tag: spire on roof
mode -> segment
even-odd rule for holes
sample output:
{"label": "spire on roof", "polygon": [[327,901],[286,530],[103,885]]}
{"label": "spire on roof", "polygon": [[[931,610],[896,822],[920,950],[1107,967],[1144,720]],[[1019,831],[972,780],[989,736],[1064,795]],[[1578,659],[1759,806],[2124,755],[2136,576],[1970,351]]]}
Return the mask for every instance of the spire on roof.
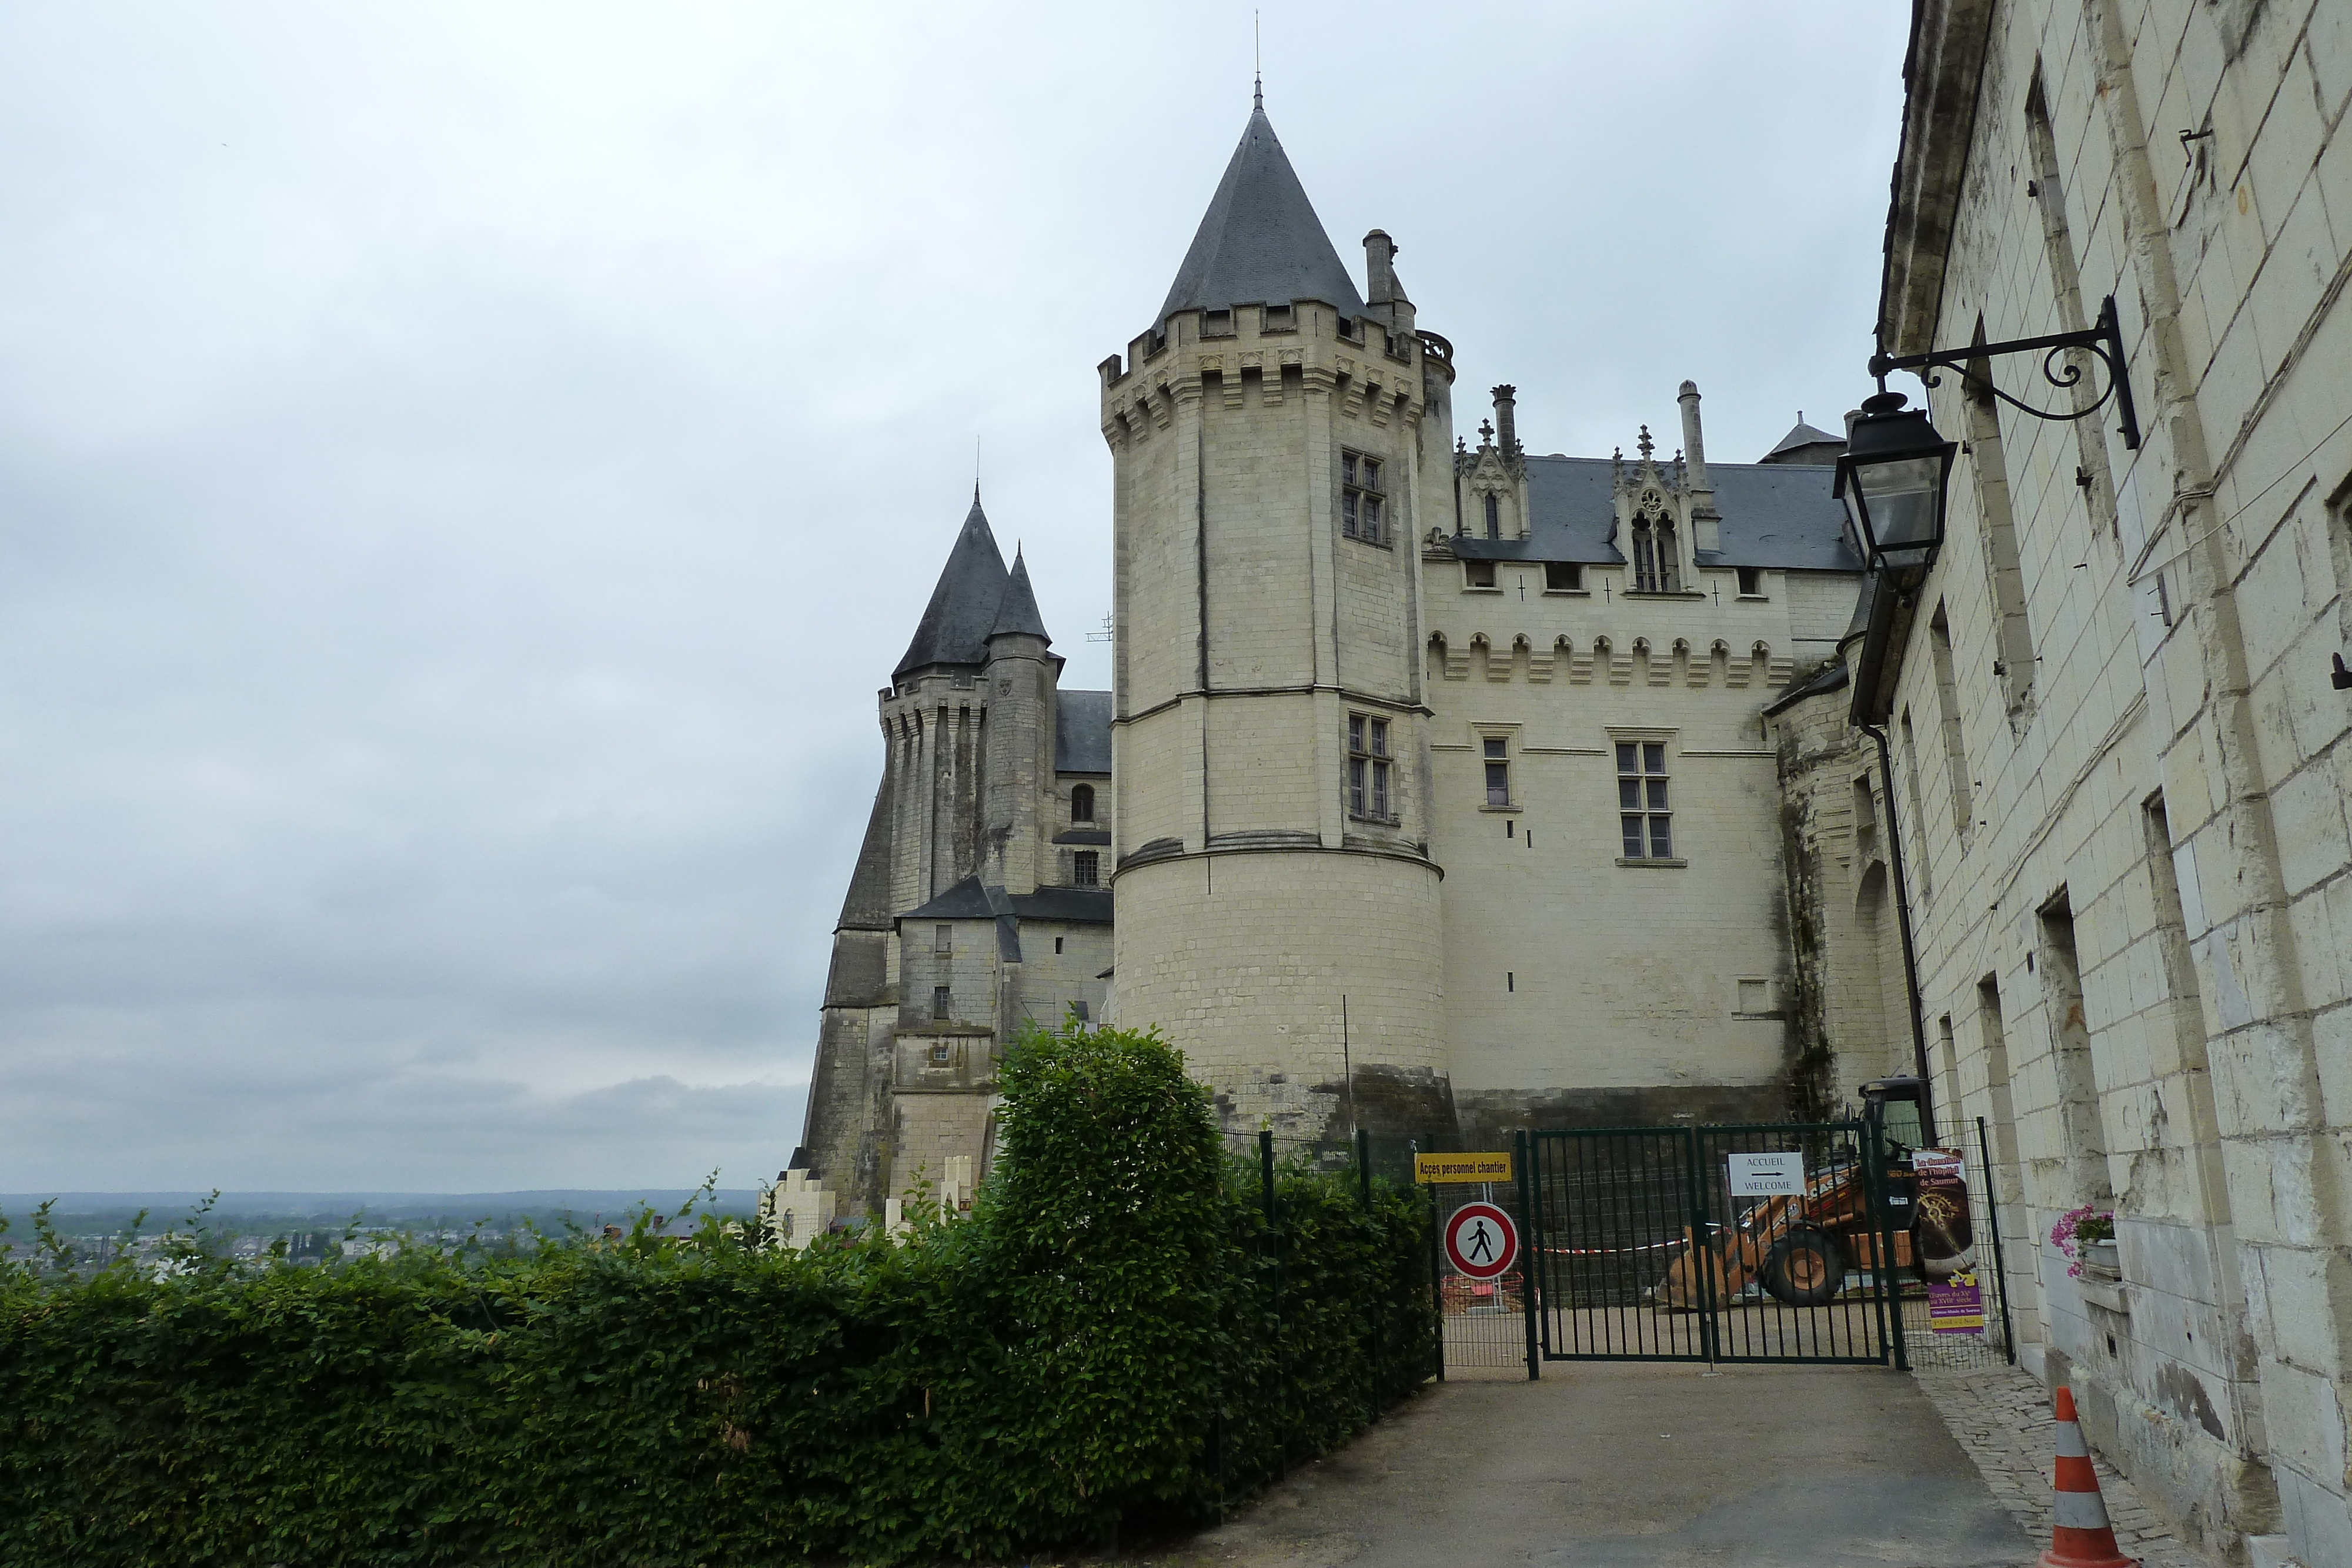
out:
{"label": "spire on roof", "polygon": [[1021,551],[1016,547],[1016,558],[988,637],[1010,634],[1027,634],[1051,642],[1042,619]]}
{"label": "spire on roof", "polygon": [[1312,298],[1332,305],[1349,317],[1363,314],[1363,301],[1307,198],[1263,110],[1260,98],[1160,312],[1160,320],[1185,309],[1213,309],[1255,302],[1286,305],[1297,298]]}
{"label": "spire on roof", "polygon": [[1009,576],[983,511],[976,485],[973,501],[911,642],[894,673],[894,677],[928,664],[978,664],[987,658],[985,644],[1006,594]]}

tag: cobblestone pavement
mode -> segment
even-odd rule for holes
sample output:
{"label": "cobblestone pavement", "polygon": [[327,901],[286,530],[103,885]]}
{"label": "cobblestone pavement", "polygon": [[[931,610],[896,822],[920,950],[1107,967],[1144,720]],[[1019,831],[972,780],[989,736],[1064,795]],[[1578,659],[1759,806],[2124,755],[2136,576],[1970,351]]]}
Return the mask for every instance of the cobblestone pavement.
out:
{"label": "cobblestone pavement", "polygon": [[[2039,1544],[2051,1539],[2054,1467],[2054,1427],[2046,1389],[2023,1370],[2004,1364],[1984,1369],[1917,1368],[1914,1375],[1953,1435],[1977,1466],[1992,1492]],[[2214,1568],[2210,1561],[2182,1544],[2139,1499],[2129,1482],[2094,1455],[2104,1500],[2122,1552],[2142,1560],[2147,1568]]]}

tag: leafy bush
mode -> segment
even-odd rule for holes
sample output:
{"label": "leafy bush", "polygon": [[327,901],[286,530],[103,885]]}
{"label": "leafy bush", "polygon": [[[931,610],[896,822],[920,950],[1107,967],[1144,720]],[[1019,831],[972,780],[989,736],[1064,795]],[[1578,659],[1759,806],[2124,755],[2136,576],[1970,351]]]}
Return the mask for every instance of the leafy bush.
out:
{"label": "leafy bush", "polygon": [[1000,1555],[1213,1512],[1295,1461],[1342,1441],[1427,1375],[1431,1333],[1423,1211],[1407,1196],[1290,1168],[1279,1174],[1271,1229],[1257,1167],[1225,1158],[1201,1092],[1156,1035],[1028,1035],[1004,1063],[1003,1154],[970,1218],[924,1223],[903,1243],[866,1231],[780,1252],[710,1219],[684,1242],[655,1236],[646,1218],[620,1239],[568,1238],[513,1258],[409,1253],[319,1269],[244,1268],[184,1249],[176,1273],[116,1265],[86,1279],[18,1265],[0,1281],[0,1562],[56,1564],[667,1564]]}

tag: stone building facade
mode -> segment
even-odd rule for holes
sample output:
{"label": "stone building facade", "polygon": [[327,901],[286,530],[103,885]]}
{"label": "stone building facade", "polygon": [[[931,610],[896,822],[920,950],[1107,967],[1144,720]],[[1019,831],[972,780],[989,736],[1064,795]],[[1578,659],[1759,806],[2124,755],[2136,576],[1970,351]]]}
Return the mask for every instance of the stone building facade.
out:
{"label": "stone building facade", "polygon": [[[1455,434],[1454,347],[1419,325],[1385,232],[1366,235],[1361,289],[1328,237],[1261,108],[1252,117],[1169,293],[1145,331],[1098,368],[1114,547],[1114,691],[1056,694],[1057,662],[975,510],[881,709],[888,764],[836,939],[803,1156],[853,1211],[870,1210],[949,1152],[987,1160],[995,1055],[1022,1020],[1059,1021],[1074,1000],[1124,1025],[1159,1027],[1183,1050],[1230,1129],[1336,1142],[1354,1128],[1483,1141],[1524,1125],[1776,1118],[1810,1095],[1822,1043],[1801,1034],[1777,759],[1764,709],[1834,653],[1853,604],[1861,562],[1830,489],[1842,439],[1802,423],[1758,464],[1707,459],[1696,388],[1680,385],[1675,455],[1631,421],[1627,454],[1583,458],[1527,452],[1507,384],[1474,433]],[[1068,855],[1081,831],[1107,892],[1090,889]]]}
{"label": "stone building facade", "polygon": [[[2091,1439],[2192,1538],[2231,1562],[2352,1563],[2352,681],[2330,679],[2352,637],[2352,10],[2336,0],[1921,0],[1916,10],[1881,314],[1882,341],[1895,355],[2083,329],[2116,300],[2142,438],[2129,446],[2112,403],[2073,423],[2032,419],[2003,398],[2063,413],[2087,405],[2106,380],[2094,362],[2072,393],[2044,381],[2040,354],[1979,361],[1927,390],[1935,425],[1958,443],[1942,557],[1919,591],[1867,591],[1841,663],[1782,703],[1771,719],[1788,790],[1811,1014],[1835,1036],[1876,1003],[1890,1050],[1829,1073],[1865,1077],[1907,1058],[1909,994],[1888,983],[1884,911],[1891,848],[1907,863],[1922,1033],[1944,1132],[1986,1121],[2028,1364],[2074,1386]],[[2076,1275],[2048,1236],[2060,1215],[2085,1205],[2116,1214],[2118,1271]]]}
{"label": "stone building facade", "polygon": [[1003,1042],[1031,1020],[1053,1027],[1100,1016],[1110,958],[1111,895],[1107,876],[1110,694],[1059,688],[1063,661],[1053,653],[1023,559],[1007,570],[976,493],[919,625],[877,702],[885,754],[884,772],[835,936],[802,1149],[793,1164],[818,1175],[851,1212],[872,1212],[918,1178],[939,1182],[952,1159],[990,1157],[995,1065]]}

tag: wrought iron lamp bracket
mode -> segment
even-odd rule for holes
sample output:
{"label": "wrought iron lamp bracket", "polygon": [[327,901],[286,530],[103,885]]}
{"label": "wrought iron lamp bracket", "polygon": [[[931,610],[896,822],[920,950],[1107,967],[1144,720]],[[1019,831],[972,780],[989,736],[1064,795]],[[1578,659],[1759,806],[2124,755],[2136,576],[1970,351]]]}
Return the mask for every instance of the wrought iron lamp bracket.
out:
{"label": "wrought iron lamp bracket", "polygon": [[1883,387],[1885,376],[1897,370],[1918,371],[1925,385],[1932,389],[1941,383],[1934,370],[1951,369],[1967,375],[1971,362],[2013,353],[2042,351],[2045,354],[2042,369],[2045,382],[2056,388],[2069,391],[2083,382],[2084,366],[2061,360],[2069,350],[2084,350],[2105,366],[2108,383],[2096,399],[2074,412],[2042,411],[2003,392],[1984,377],[1985,390],[2023,413],[2048,422],[2075,422],[2091,415],[2112,401],[2116,404],[2122,438],[2127,449],[2137,450],[2140,438],[2114,296],[2104,299],[2096,325],[2088,330],[1902,356],[1874,355],[1868,368]]}

